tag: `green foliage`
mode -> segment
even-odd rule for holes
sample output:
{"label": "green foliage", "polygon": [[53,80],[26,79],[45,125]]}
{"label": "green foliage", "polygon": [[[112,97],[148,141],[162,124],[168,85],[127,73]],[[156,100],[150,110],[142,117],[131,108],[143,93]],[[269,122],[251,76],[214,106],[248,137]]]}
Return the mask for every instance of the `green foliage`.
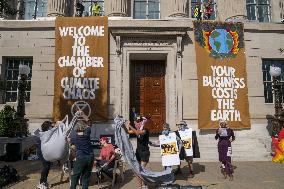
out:
{"label": "green foliage", "polygon": [[4,109],[0,111],[0,136],[9,136],[11,126],[12,128],[13,126],[13,120],[15,116],[16,112],[14,108],[8,105],[5,105]]}

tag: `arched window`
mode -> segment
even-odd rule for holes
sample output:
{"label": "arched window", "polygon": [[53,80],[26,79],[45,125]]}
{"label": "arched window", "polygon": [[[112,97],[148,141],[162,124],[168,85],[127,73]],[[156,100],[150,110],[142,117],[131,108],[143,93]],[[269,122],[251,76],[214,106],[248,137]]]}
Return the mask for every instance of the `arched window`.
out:
{"label": "arched window", "polygon": [[250,20],[256,20],[260,22],[270,22],[271,18],[271,9],[270,0],[246,0],[247,18]]}
{"label": "arched window", "polygon": [[134,19],[160,19],[160,0],[134,0],[134,16],[133,14]]}

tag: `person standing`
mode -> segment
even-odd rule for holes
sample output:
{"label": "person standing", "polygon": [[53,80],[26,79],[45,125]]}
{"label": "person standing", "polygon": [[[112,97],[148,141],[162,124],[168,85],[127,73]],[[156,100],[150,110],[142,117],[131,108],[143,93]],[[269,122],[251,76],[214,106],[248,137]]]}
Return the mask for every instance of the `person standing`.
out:
{"label": "person standing", "polygon": [[96,0],[92,6],[92,12],[93,16],[100,16],[101,7],[97,1]]}
{"label": "person standing", "polygon": [[91,127],[89,126],[88,125],[86,121],[81,120],[76,123],[75,128],[76,134],[72,136],[71,137],[71,144],[74,144],[76,148],[76,159],[74,163],[73,172],[72,176],[71,177],[71,184],[70,189],[76,189],[76,187],[79,181],[80,177],[82,178],[82,189],[87,189],[89,185],[89,182],[93,165],[94,157],[93,150],[91,146],[90,133],[91,135]]}
{"label": "person standing", "polygon": [[[137,143],[136,156],[137,160],[142,167],[146,167],[147,163],[148,164],[150,156],[149,143],[149,130],[144,127],[147,120],[145,117],[139,116],[138,116],[134,122],[135,126],[135,128],[132,126],[128,120],[127,124],[129,128],[131,130],[127,132],[130,134],[135,134],[137,138]],[[147,187],[142,180],[138,177],[137,177],[139,185],[139,188],[147,188]]]}
{"label": "person standing", "polygon": [[77,2],[75,6],[76,8],[76,17],[82,17],[83,15],[84,10],[84,6],[82,2],[82,0],[81,0]]}
{"label": "person standing", "polygon": [[[45,189],[49,188],[49,186],[47,180],[51,165],[51,162],[45,160],[42,154],[41,147],[41,142],[39,138],[38,142],[37,147],[38,156],[43,166],[41,173],[40,182],[40,184],[36,187],[40,189]],[[52,122],[48,121],[45,121],[41,126],[42,133],[43,132],[45,132],[51,129],[52,127]]]}
{"label": "person standing", "polygon": [[[180,158],[180,160],[184,160],[188,163],[189,171],[189,178],[193,178],[194,177],[193,168],[193,164],[192,166],[193,160],[193,155],[191,156],[187,156],[184,145],[182,139],[181,142],[182,140],[182,145],[179,156]],[[176,124],[178,128],[177,132],[176,130],[176,135],[180,138],[181,138],[180,133],[181,132],[186,131],[184,130],[188,129],[187,123],[185,121],[181,121],[177,124]],[[181,169],[179,164],[178,168],[175,173],[177,174],[181,174],[181,172],[182,174]],[[194,143],[190,144],[192,149],[193,144]],[[193,143],[193,140],[192,141]]]}
{"label": "person standing", "polygon": [[227,178],[227,174],[230,178],[230,180],[233,180],[233,167],[231,163],[231,157],[232,153],[231,142],[235,140],[235,138],[234,131],[228,127],[228,125],[226,121],[224,120],[220,120],[219,123],[219,127],[216,131],[216,134],[215,139],[218,140],[219,138],[218,147],[219,160],[221,164],[221,171],[224,176],[225,180]]}

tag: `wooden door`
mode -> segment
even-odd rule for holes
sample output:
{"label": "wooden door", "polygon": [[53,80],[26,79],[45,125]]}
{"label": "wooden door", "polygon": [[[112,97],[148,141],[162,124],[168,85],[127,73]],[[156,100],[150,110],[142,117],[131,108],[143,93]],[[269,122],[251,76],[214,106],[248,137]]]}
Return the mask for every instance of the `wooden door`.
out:
{"label": "wooden door", "polygon": [[166,102],[165,101],[165,61],[150,61],[132,61],[131,65],[130,98],[130,107],[135,107],[136,111],[141,115],[146,116],[150,116],[151,118],[147,123],[147,127],[151,133],[158,133],[162,131],[162,126],[165,121],[166,116],[165,115]]}

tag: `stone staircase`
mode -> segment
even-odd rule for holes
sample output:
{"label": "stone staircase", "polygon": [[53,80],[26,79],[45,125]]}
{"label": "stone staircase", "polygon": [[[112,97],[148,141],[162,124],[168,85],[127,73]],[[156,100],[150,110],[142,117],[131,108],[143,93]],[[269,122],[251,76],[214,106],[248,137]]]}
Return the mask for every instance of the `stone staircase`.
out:
{"label": "stone staircase", "polygon": [[[235,141],[232,144],[232,149],[233,153],[232,160],[235,161],[271,161],[270,151],[271,149],[271,140],[269,137],[265,138],[263,136],[259,136],[255,135],[256,136],[237,136]],[[217,145],[218,141],[215,141],[213,133],[208,135],[198,135],[198,144],[201,158],[195,158],[193,162],[218,162],[218,156]],[[150,157],[150,162],[161,162],[160,147],[150,147],[151,156]],[[134,150],[136,150],[136,138],[132,138],[131,140]],[[157,141],[159,137],[150,137],[150,141]]]}

